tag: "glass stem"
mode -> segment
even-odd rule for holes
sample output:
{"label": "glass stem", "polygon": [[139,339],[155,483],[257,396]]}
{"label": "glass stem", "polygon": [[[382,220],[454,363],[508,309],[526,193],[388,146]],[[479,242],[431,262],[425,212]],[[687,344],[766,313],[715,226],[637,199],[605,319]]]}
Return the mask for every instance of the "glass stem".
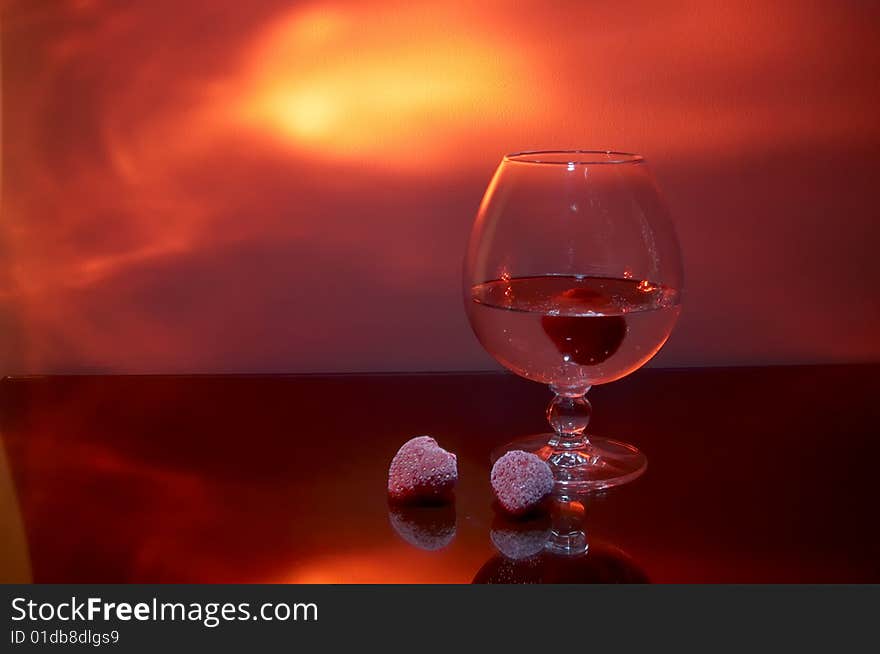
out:
{"label": "glass stem", "polygon": [[559,555],[576,556],[588,552],[588,542],[585,523],[585,508],[582,501],[561,496],[553,505],[552,514],[552,527],[551,536],[546,546],[548,550]]}
{"label": "glass stem", "polygon": [[581,450],[590,446],[586,431],[592,411],[591,405],[585,396],[590,387],[578,392],[564,391],[551,387],[555,395],[547,409],[547,419],[554,431],[554,435],[549,444],[556,450]]}

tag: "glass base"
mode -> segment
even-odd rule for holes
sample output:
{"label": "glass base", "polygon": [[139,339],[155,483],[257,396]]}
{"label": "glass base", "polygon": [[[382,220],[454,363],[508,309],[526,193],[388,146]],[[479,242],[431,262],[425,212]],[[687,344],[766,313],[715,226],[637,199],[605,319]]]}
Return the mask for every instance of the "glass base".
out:
{"label": "glass base", "polygon": [[565,493],[603,490],[629,482],[639,477],[647,468],[647,458],[635,446],[617,441],[589,435],[589,442],[578,448],[561,447],[556,434],[541,434],[518,439],[494,450],[491,454],[492,463],[509,451],[521,450],[535,454],[549,463],[556,480],[556,491]]}

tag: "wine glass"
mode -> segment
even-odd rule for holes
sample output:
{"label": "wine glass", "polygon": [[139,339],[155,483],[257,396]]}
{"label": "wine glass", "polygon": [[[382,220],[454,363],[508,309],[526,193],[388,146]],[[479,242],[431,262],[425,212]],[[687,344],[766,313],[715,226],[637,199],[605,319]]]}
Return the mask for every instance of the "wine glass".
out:
{"label": "wine glass", "polygon": [[646,457],[633,445],[586,434],[592,406],[585,396],[591,386],[615,381],[637,370],[662,348],[679,316],[683,274],[680,251],[673,223],[644,157],[615,151],[570,150],[521,152],[504,157],[486,191],[472,228],[464,266],[464,297],[470,324],[483,347],[504,367],[525,378],[548,385],[555,394],[546,412],[553,433],[516,440],[493,453],[493,459],[512,449],[529,451],[549,462],[560,490],[577,492],[604,489],[635,479],[646,469]]}

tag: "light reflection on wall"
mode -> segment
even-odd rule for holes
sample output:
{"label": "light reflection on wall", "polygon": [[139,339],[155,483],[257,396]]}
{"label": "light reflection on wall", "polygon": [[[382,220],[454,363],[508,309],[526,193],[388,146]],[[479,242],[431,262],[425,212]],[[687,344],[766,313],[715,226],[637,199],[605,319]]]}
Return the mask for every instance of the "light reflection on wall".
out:
{"label": "light reflection on wall", "polygon": [[333,160],[368,161],[370,166],[424,170],[427,159],[451,160],[473,137],[474,124],[489,124],[499,112],[513,118],[507,128],[522,126],[540,115],[535,103],[516,103],[516,98],[528,97],[532,63],[515,45],[490,32],[486,32],[439,5],[389,3],[378,11],[370,3],[341,7],[317,5],[285,14],[258,36],[246,57],[245,73],[231,82],[229,106],[233,107],[232,118],[294,149],[305,149],[312,156]]}
{"label": "light reflection on wall", "polygon": [[[875,336],[880,320],[870,248],[878,233],[871,212],[878,133],[876,118],[878,49],[871,31],[878,9],[856,2],[786,2],[760,7],[738,2],[652,3],[527,3],[403,2],[204,2],[75,0],[47,3],[9,2],[3,13],[3,209],[0,325],[4,372],[455,369],[492,366],[469,335],[458,299],[460,251],[482,190],[502,152],[533,147],[610,146],[649,153],[677,213],[688,269],[687,311],[660,360],[671,364],[873,359],[880,356]],[[829,240],[827,216],[846,221]]]}

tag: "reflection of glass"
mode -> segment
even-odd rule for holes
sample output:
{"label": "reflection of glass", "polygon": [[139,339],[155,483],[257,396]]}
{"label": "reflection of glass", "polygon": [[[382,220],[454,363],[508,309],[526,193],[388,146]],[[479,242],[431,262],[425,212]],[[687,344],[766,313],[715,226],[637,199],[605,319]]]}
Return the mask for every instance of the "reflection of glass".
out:
{"label": "reflection of glass", "polygon": [[592,407],[584,396],[591,386],[621,379],[647,362],[665,343],[679,315],[682,272],[676,232],[652,176],[641,156],[612,152],[561,151],[523,153],[505,156],[487,190],[473,227],[464,266],[464,290],[467,312],[474,331],[484,348],[500,363],[520,376],[549,385],[556,394],[546,413],[555,433],[511,444],[495,454],[516,448],[536,453],[551,464],[558,485],[566,489],[602,489],[634,479],[645,469],[646,459],[634,446],[585,434]]}
{"label": "reflection of glass", "polygon": [[650,580],[641,568],[621,549],[598,540],[588,544],[583,503],[576,501],[557,501],[551,516],[539,516],[523,522],[496,518],[491,528],[491,539],[499,553],[483,565],[474,578],[473,583],[646,583]]}
{"label": "reflection of glass", "polygon": [[393,505],[389,507],[389,520],[393,529],[404,541],[417,548],[429,551],[436,551],[444,548],[452,542],[456,533],[456,512],[453,504],[434,506],[417,506]]}
{"label": "reflection of glass", "polygon": [[588,554],[577,557],[563,556],[544,551],[530,558],[516,560],[507,558],[500,554],[487,561],[474,577],[473,583],[480,584],[606,584],[649,583],[649,579],[624,551],[603,543],[595,543]]}

